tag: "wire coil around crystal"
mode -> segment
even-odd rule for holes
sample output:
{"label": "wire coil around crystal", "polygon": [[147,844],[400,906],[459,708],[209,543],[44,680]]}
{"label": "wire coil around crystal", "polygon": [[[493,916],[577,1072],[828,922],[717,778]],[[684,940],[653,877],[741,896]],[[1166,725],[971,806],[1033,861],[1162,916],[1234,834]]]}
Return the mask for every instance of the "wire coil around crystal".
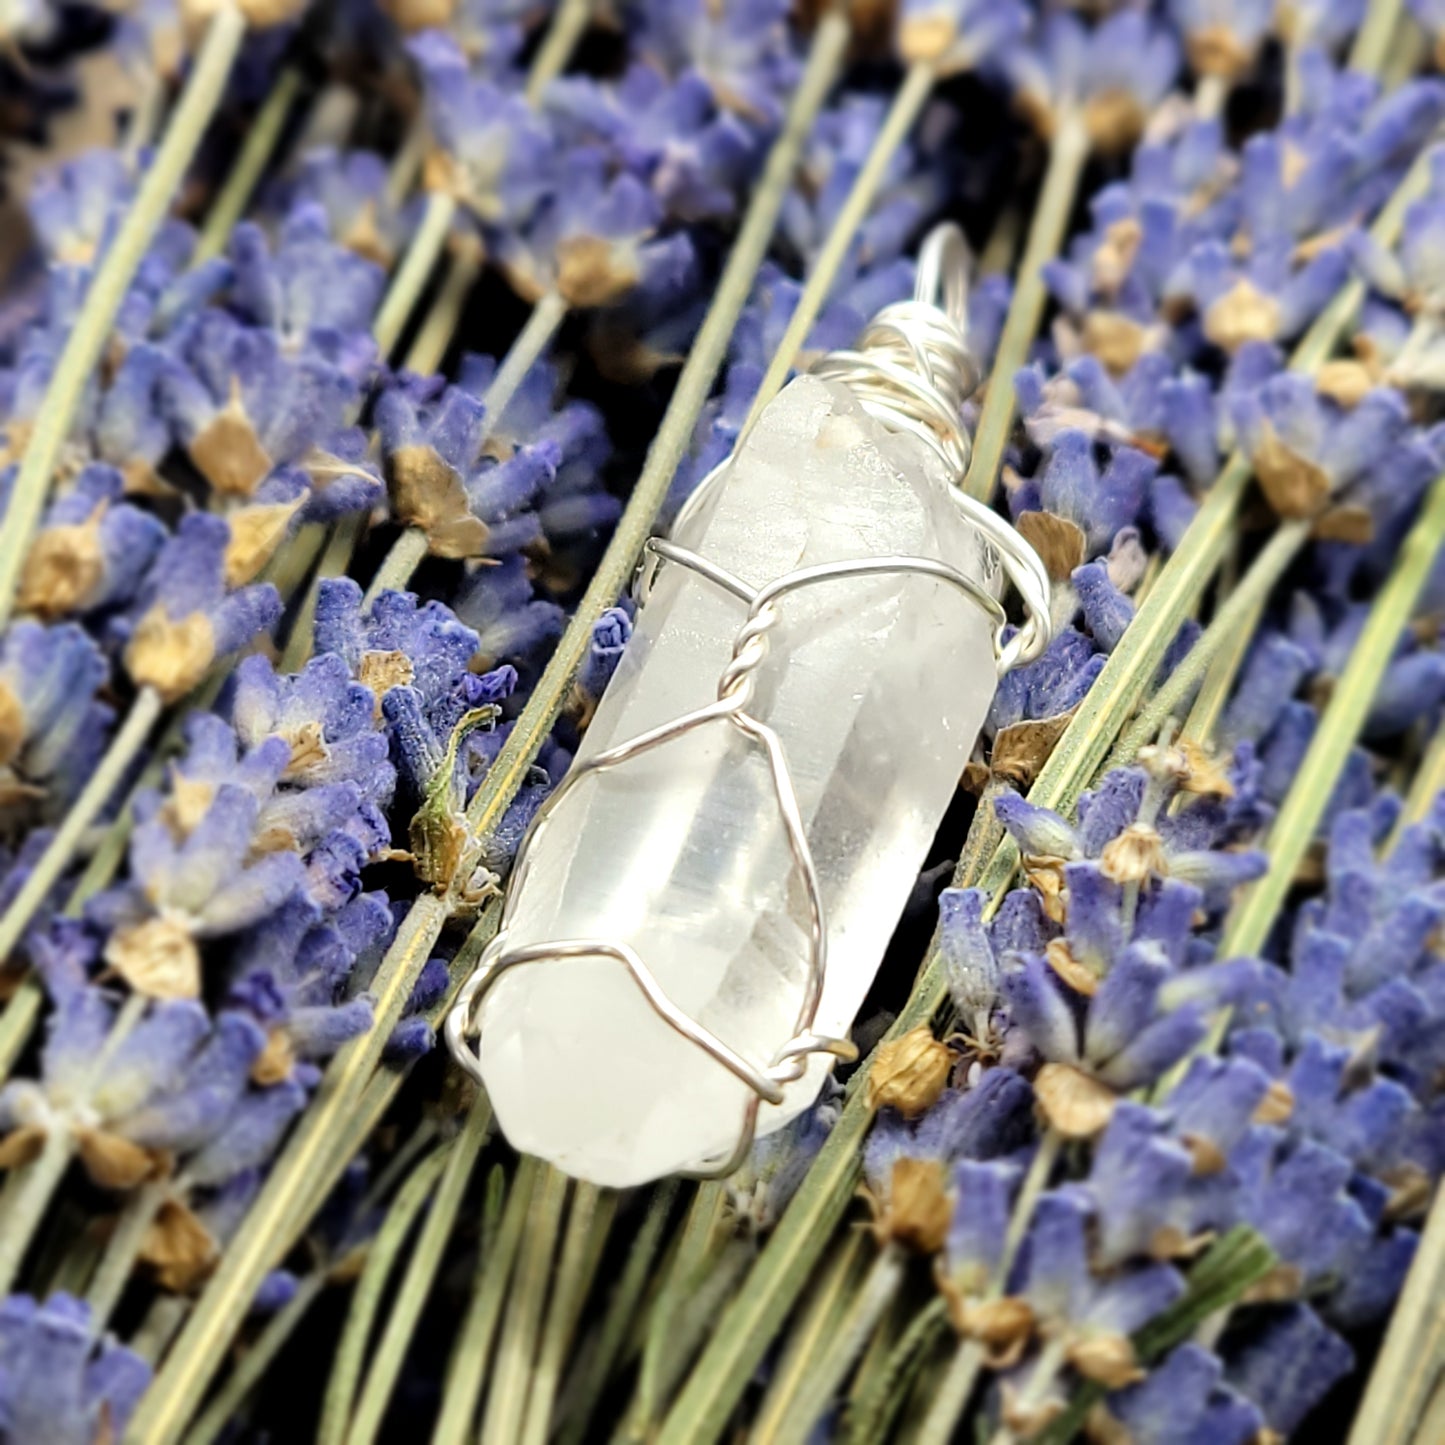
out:
{"label": "wire coil around crystal", "polygon": [[[648,540],[637,578],[639,600],[646,601],[661,563],[679,564],[746,607],[712,702],[575,764],[538,811],[519,849],[497,931],[447,1017],[445,1035],[455,1058],[479,1082],[483,1082],[479,1055],[468,1040],[478,1034],[478,1012],[488,991],[512,968],[562,959],[610,958],[624,968],[659,1017],[750,1088],[736,1144],[726,1156],[692,1172],[719,1177],[736,1169],[751,1147],[761,1102],[780,1103],[785,1085],[802,1077],[812,1053],[856,1058],[852,1042],[814,1032],[827,966],[827,927],[821,888],[781,739],[769,725],[748,712],[757,671],[766,660],[780,600],[801,589],[858,577],[908,573],[946,582],[988,616],[999,673],[1042,652],[1049,639],[1049,579],[1035,552],[1002,518],[954,487],[951,494],[983,541],[986,579],[1001,565],[1024,599],[1028,619],[1005,641],[1007,614],[990,588],[940,559],[896,555],[856,558],[798,568],[757,588],[687,546],[658,536]],[[636,949],[601,939],[565,939],[508,948],[507,927],[528,872],[531,852],[566,798],[588,777],[624,764],[702,726],[731,724],[764,753],[792,859],[808,903],[808,962],[792,1034],[764,1065],[748,1059],[674,1004]],[[961,404],[978,384],[978,365],[966,346],[966,248],[958,228],[945,225],[932,232],[921,252],[915,297],[881,311],[865,330],[856,351],[832,353],[814,368],[816,375],[845,383],[867,411],[889,428],[918,435],[959,478],[967,466],[970,444],[961,422]],[[704,478],[673,526],[678,531],[697,500],[727,464]]]}

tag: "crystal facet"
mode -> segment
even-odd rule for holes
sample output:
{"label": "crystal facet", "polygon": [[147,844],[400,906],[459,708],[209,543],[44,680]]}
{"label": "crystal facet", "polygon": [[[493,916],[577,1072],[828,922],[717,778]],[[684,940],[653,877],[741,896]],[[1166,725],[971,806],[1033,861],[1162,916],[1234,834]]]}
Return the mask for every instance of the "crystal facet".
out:
{"label": "crystal facet", "polygon": [[[828,962],[815,1030],[844,1036],[862,1002],[975,741],[996,687],[990,622],[981,608],[949,583],[924,575],[882,575],[821,582],[784,597],[748,710],[780,735],[818,875],[827,919]],[[507,948],[583,937],[631,944],[672,1001],[742,1055],[764,1067],[793,1035],[809,959],[806,904],[762,751],[730,723],[714,721],[613,769],[583,778],[536,841],[507,925]],[[525,963],[500,976],[480,1007],[480,1067],[500,1122],[513,1145],[601,1185],[630,1186],[732,1151],[750,1095],[749,1087],[656,1015],[623,965],[608,957]],[[951,498],[942,465],[920,439],[886,431],[842,384],[801,376],[782,391],[674,539],[756,587],[810,564],[885,555],[935,558],[986,584],[985,547]],[[663,564],[622,662],[585,736],[580,761],[714,700],[746,606],[681,564]],[[830,1062],[817,1055],[780,1104],[761,1106],[758,1134],[776,1129],[815,1100]]]}

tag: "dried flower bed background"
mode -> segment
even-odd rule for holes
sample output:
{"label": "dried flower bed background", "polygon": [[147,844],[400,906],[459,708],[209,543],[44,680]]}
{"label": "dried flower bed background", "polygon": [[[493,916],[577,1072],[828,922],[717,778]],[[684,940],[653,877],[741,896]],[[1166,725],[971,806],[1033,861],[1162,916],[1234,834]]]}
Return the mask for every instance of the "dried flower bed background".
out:
{"label": "dried flower bed background", "polygon": [[[1436,1439],[1445,1212],[1430,1209],[1445,1158],[1445,897],[1444,566],[1445,155],[1442,9],[1431,0],[1200,0],[1084,6],[953,0],[791,11],[777,0],[441,1],[55,6],[35,0],[0,17],[6,190],[0,328],[0,1067],[0,1437],[7,1441],[711,1440],[1231,1442]],[[436,1045],[436,1025],[487,941],[516,841],[567,763],[631,630],[625,588],[640,548],[790,374],[910,288],[915,241],[935,219],[959,219],[978,253],[970,339],[988,368],[966,489],[1006,511],[1049,563],[1057,637],[1044,659],[1010,676],[857,1030],[869,1057],[728,1183],[603,1192],[512,1155]],[[604,1071],[619,1041],[601,1037],[577,1073]]]}

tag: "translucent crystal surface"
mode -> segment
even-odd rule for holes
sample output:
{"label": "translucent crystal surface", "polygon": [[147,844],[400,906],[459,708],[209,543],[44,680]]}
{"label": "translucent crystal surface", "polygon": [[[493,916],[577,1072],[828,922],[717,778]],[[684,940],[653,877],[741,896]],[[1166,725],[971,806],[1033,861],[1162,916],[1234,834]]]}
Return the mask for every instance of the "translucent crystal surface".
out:
{"label": "translucent crystal surface", "polygon": [[[894,575],[826,582],[786,597],[750,710],[780,734],[818,871],[827,916],[828,964],[817,1030],[847,1034],[969,755],[996,686],[987,618],[956,587],[927,577]],[[672,1000],[740,1053],[764,1066],[793,1034],[808,961],[806,910],[762,752],[730,724],[715,722],[578,785],[538,843],[508,926],[508,945],[600,937],[633,945]],[[738,1138],[748,1087],[656,1016],[621,963],[603,957],[525,964],[501,976],[481,1009],[480,1063],[498,1118],[513,1145],[601,1185],[630,1186],[729,1152]],[[840,384],[802,376],[777,398],[677,540],[757,586],[807,564],[890,554],[939,558],[982,581],[982,548],[950,497],[941,466],[919,440],[885,431]],[[741,602],[679,565],[664,564],[620,667],[585,737],[584,758],[713,700],[745,610]],[[829,1062],[818,1056],[780,1105],[761,1108],[759,1133],[778,1128],[816,1099]]]}

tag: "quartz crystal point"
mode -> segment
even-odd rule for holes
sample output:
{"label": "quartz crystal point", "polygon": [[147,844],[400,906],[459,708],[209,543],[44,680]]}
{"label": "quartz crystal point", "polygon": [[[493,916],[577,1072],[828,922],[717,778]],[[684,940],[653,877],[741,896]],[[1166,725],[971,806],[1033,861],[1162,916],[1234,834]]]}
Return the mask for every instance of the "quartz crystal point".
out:
{"label": "quartz crystal point", "polygon": [[[784,597],[748,710],[780,735],[818,873],[827,924],[827,971],[815,1031],[847,1035],[969,756],[996,688],[991,624],[979,605],[949,583],[928,576],[885,575],[824,581]],[[745,1057],[764,1067],[793,1035],[809,959],[806,895],[793,864],[762,749],[730,723],[714,721],[577,784],[536,841],[507,926],[507,947],[589,937],[631,944],[675,1003]],[[736,1145],[750,1088],[655,1014],[624,966],[610,957],[523,963],[500,976],[479,1009],[481,1073],[509,1141],[575,1176],[608,1186],[632,1186],[729,1153]],[[944,466],[923,442],[871,419],[845,385],[803,375],[781,392],[673,539],[757,587],[803,566],[886,554],[941,559],[987,586],[984,545],[952,499]],[[586,734],[579,761],[713,701],[746,606],[679,563],[663,563],[620,666]],[[817,1054],[781,1104],[761,1106],[757,1133],[775,1130],[814,1102],[832,1060]]]}

